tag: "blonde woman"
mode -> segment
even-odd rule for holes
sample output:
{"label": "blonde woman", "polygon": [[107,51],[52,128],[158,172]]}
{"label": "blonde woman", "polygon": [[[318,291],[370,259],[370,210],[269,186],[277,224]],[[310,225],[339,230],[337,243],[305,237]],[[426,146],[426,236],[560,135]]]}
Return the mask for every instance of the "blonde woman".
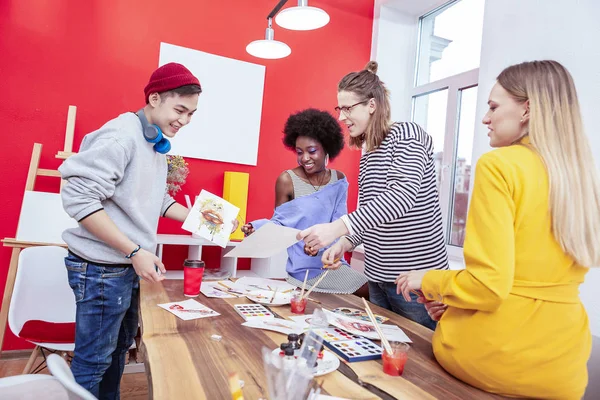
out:
{"label": "blonde woman", "polygon": [[348,73],[338,84],[338,107],[339,119],[348,129],[351,147],[364,148],[365,152],[361,158],[358,183],[360,208],[330,223],[315,225],[299,233],[299,239],[304,239],[307,246],[317,249],[325,247],[339,237],[345,236],[323,253],[322,262],[334,268],[339,268],[343,254],[361,243],[365,247],[365,272],[368,282],[370,300],[375,304],[393,311],[431,329],[435,329],[436,322],[431,319],[423,305],[408,301],[396,293],[395,279],[401,271],[447,269],[448,263],[445,245],[441,212],[437,192],[432,139],[419,125],[410,122],[392,123],[388,91],[377,75],[377,63],[372,61],[361,71]]}
{"label": "blonde woman", "polygon": [[[519,397],[563,399],[581,399],[587,383],[586,363],[591,352],[591,336],[586,312],[578,296],[578,289],[589,267],[600,265],[600,187],[597,172],[587,139],[583,131],[576,91],[571,76],[563,66],[554,61],[534,61],[508,67],[498,77],[489,97],[489,109],[482,122],[489,128],[490,145],[498,149],[483,155],[477,163],[464,247],[466,270],[456,271],[408,272],[397,277],[398,292],[407,297],[410,290],[422,289],[431,313],[441,319],[433,338],[433,349],[439,363],[449,372],[465,382],[490,392]],[[449,307],[445,311],[432,301],[440,301]]]}

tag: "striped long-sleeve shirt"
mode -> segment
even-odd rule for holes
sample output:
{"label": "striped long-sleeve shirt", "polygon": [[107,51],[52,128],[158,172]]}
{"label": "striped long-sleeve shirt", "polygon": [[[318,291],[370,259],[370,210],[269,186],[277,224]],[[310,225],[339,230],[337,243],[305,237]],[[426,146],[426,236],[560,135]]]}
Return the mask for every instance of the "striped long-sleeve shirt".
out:
{"label": "striped long-sleeve shirt", "polygon": [[402,272],[413,270],[448,269],[448,260],[445,244],[442,218],[437,191],[432,138],[416,123],[396,123],[378,148],[362,156],[360,161],[359,182],[359,208],[347,216],[350,225],[351,235],[347,236],[354,246],[364,243],[365,255],[365,273],[369,280],[377,282],[391,282]]}

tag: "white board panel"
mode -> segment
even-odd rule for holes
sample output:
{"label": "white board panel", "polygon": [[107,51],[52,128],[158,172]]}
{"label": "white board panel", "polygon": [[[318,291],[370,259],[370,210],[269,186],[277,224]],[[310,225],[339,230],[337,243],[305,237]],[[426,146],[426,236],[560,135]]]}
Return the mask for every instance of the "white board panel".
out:
{"label": "white board panel", "polygon": [[263,97],[265,70],[264,66],[241,61],[166,43],[161,43],[159,61],[159,66],[172,62],[182,63],[200,80],[203,91],[199,97],[198,108],[189,125],[181,129],[171,141],[172,147],[171,154],[194,158],[250,165],[256,165]]}
{"label": "white board panel", "polygon": [[18,225],[16,239],[22,241],[61,244],[65,243],[61,237],[64,230],[78,226],[77,222],[73,219],[64,211],[60,194],[43,192],[29,191],[25,191],[20,217]]}

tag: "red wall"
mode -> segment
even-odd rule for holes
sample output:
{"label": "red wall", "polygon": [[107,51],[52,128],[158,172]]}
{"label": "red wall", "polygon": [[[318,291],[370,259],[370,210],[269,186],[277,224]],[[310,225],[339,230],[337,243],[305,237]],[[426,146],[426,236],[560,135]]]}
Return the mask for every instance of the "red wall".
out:
{"label": "red wall", "polygon": [[[336,84],[345,73],[362,68],[369,59],[373,16],[373,0],[311,0],[310,5],[326,9],[332,20],[327,26],[315,31],[301,32],[287,31],[275,25],[275,38],[286,42],[292,49],[292,55],[282,60],[267,61],[254,58],[245,52],[246,44],[264,35],[266,16],[277,0],[234,1],[188,0],[169,2],[158,0],[132,1],[100,0],[71,1],[67,0],[2,0],[0,5],[0,86],[2,97],[0,104],[0,124],[4,131],[0,163],[1,211],[0,238],[15,236],[32,145],[36,142],[44,144],[41,168],[57,168],[60,162],[53,157],[63,147],[67,109],[70,104],[78,106],[73,149],[77,150],[83,136],[124,111],[135,111],[143,105],[143,89],[152,71],[157,67],[160,41],[232,58],[267,65],[257,167],[192,159],[188,159],[191,172],[187,183],[176,199],[183,203],[183,193],[196,194],[203,188],[217,194],[222,193],[224,171],[250,172],[248,220],[270,216],[273,208],[275,179],[282,170],[295,166],[295,155],[282,147],[281,138],[283,124],[290,113],[310,106],[330,110],[336,105]],[[349,205],[352,209],[356,202],[359,151],[346,151],[329,166],[346,172],[350,182]],[[187,253],[186,247],[170,246],[165,249],[166,268],[179,268]],[[0,296],[3,292],[11,252],[9,248],[0,248]],[[58,191],[58,181],[54,178],[39,178],[35,190]],[[30,347],[7,331],[3,350]],[[166,233],[183,233],[179,223],[162,220],[158,231]],[[205,249],[203,256],[209,267],[217,262],[216,249]],[[245,123],[236,119],[236,110],[231,110],[231,120],[222,123]]]}

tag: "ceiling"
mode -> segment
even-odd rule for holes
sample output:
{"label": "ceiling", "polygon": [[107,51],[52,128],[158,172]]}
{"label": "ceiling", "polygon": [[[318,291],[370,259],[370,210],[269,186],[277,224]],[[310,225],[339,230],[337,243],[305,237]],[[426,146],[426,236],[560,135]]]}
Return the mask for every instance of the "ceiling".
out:
{"label": "ceiling", "polygon": [[391,7],[409,15],[420,16],[444,4],[449,2],[449,0],[375,0],[375,4],[379,4]]}

